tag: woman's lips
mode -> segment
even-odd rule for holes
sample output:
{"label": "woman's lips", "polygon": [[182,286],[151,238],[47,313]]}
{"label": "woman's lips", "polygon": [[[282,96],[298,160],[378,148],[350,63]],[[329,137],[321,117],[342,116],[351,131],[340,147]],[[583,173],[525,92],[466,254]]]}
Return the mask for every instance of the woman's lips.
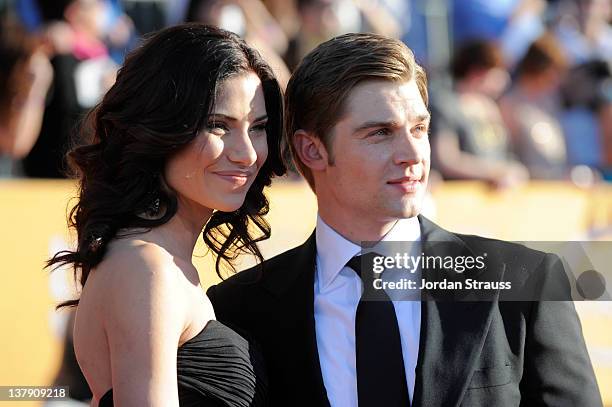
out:
{"label": "woman's lips", "polygon": [[248,183],[249,179],[252,174],[251,172],[231,171],[218,171],[213,173],[218,176],[222,179],[236,186],[242,186]]}

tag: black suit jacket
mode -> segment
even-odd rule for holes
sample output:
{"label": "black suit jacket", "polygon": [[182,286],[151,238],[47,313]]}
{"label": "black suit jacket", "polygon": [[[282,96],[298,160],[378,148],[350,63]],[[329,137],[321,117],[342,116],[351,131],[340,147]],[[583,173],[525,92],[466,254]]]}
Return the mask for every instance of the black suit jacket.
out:
{"label": "black suit jacket", "polygon": [[[602,402],[582,334],[581,326],[572,302],[567,301],[517,302],[498,301],[498,293],[494,290],[489,301],[462,301],[436,300],[422,301],[420,341],[412,406],[593,406],[601,406]],[[316,242],[314,232],[304,244],[268,260],[260,265],[240,273],[209,289],[207,293],[212,302],[218,319],[248,330],[262,347],[268,370],[272,406],[329,406],[321,372],[315,336],[314,305],[314,285]],[[553,275],[558,265],[558,258],[514,244],[478,237],[450,233],[419,215],[424,254],[435,253],[435,242],[452,242],[458,253],[488,253],[488,269],[518,284],[536,277],[541,281],[556,279]]]}

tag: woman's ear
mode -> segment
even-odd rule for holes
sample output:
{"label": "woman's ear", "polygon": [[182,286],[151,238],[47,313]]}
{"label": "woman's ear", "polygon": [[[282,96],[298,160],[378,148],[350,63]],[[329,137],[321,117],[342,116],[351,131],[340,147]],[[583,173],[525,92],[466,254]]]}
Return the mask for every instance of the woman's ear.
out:
{"label": "woman's ear", "polygon": [[328,158],[329,158],[327,150],[323,142],[311,132],[300,129],[295,132],[292,139],[295,151],[302,163],[313,171],[323,171],[329,165]]}

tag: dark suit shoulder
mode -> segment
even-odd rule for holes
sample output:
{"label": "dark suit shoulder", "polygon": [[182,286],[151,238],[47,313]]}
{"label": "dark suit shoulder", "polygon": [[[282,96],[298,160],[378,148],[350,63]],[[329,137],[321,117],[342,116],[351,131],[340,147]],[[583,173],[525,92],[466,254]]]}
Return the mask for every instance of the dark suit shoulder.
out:
{"label": "dark suit shoulder", "polygon": [[504,267],[504,280],[512,283],[512,290],[504,292],[506,301],[511,298],[515,300],[554,300],[567,301],[572,300],[571,289],[574,280],[571,270],[567,270],[561,258],[555,254],[529,248],[521,244],[471,235],[457,235],[473,252],[477,256],[486,253],[488,259],[487,264],[496,267]]}
{"label": "dark suit shoulder", "polygon": [[228,315],[240,312],[245,309],[252,309],[253,305],[249,300],[255,301],[261,306],[261,299],[266,298],[272,293],[276,292],[284,287],[288,287],[303,270],[308,267],[314,257],[314,232],[305,243],[273,257],[253,267],[237,273],[218,284],[209,288],[207,293],[217,313]]}
{"label": "dark suit shoulder", "polygon": [[528,248],[521,244],[475,235],[455,233],[447,230],[434,223],[430,220],[419,214],[419,220],[421,224],[422,235],[425,240],[435,242],[458,242],[470,251],[476,256],[485,254],[498,262],[513,265],[519,265],[524,268],[531,269],[535,268],[543,261],[547,254],[541,251]]}
{"label": "dark suit shoulder", "polygon": [[282,273],[285,268],[291,265],[292,261],[302,246],[297,246],[262,262],[248,269],[238,272],[216,285],[216,289],[220,292],[227,292],[237,290],[242,290],[252,288],[260,285],[264,282],[275,277],[277,274]]}
{"label": "dark suit shoulder", "polygon": [[513,265],[521,265],[531,269],[536,267],[541,264],[545,257],[548,253],[538,250],[530,248],[518,243],[489,238],[475,235],[459,234],[454,234],[460,239],[473,251],[477,254],[487,253],[487,257],[493,255],[497,257],[499,261]]}

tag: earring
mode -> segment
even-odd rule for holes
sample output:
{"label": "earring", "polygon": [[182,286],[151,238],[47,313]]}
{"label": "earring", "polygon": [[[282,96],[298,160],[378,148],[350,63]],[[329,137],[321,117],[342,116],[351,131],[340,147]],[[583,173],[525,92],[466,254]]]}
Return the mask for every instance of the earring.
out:
{"label": "earring", "polygon": [[89,249],[92,253],[96,253],[100,248],[102,245],[103,241],[102,237],[94,237],[96,238],[92,238],[89,245]]}
{"label": "earring", "polygon": [[150,203],[146,210],[146,214],[150,217],[155,217],[159,214],[160,208],[160,199],[161,198],[157,197]]}

